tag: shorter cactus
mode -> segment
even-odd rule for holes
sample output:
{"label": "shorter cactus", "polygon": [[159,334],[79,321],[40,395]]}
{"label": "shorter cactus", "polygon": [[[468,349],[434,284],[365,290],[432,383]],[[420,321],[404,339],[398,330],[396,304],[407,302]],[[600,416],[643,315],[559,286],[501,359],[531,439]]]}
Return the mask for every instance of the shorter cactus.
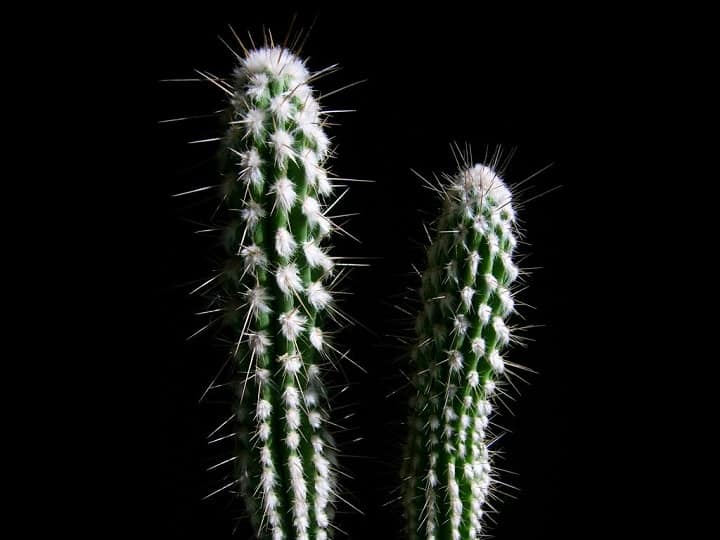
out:
{"label": "shorter cactus", "polygon": [[489,448],[488,425],[499,380],[505,372],[506,363],[501,353],[512,337],[505,320],[515,310],[511,286],[519,274],[512,257],[516,244],[512,195],[499,175],[489,166],[475,165],[450,178],[438,189],[444,199],[435,237],[427,252],[427,268],[423,274],[421,291],[422,309],[416,320],[417,341],[412,353],[414,371],[408,439],[402,471],[403,495],[409,539],[467,540],[479,537],[483,532],[483,515],[492,483],[492,454]]}

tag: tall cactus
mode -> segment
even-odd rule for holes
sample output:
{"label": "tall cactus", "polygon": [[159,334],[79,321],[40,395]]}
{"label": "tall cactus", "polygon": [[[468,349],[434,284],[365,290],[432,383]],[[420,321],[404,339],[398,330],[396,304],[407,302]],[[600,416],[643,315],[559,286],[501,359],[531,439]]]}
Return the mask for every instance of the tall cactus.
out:
{"label": "tall cactus", "polygon": [[408,438],[402,472],[403,494],[409,539],[465,540],[478,538],[483,532],[483,515],[493,476],[487,432],[497,383],[506,370],[501,352],[511,339],[506,320],[515,308],[510,287],[519,274],[511,256],[516,245],[511,193],[495,170],[485,165],[476,165],[459,172],[438,189],[444,199],[435,237],[427,252],[427,268],[424,272],[420,294],[423,308],[416,321],[417,342],[411,354],[415,366]]}
{"label": "tall cactus", "polygon": [[227,256],[221,275],[225,333],[231,341],[236,431],[235,477],[258,538],[277,540],[325,540],[329,535],[336,489],[332,440],[326,430],[327,398],[320,376],[331,348],[322,329],[325,317],[336,313],[327,279],[333,274],[334,262],[322,245],[334,228],[324,206],[334,190],[324,165],[329,153],[329,140],[324,131],[321,110],[309,83],[313,77],[303,62],[287,49],[271,46],[247,52],[234,73],[232,86],[218,80],[213,81],[231,95],[228,123],[221,154],[224,179],[223,205],[227,223],[224,237]]}

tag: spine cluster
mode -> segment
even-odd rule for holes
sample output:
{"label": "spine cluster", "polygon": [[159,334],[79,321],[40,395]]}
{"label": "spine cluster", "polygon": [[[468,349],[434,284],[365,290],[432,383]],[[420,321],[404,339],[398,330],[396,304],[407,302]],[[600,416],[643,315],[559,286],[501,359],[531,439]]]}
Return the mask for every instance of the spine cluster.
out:
{"label": "spine cluster", "polygon": [[497,384],[506,370],[502,353],[512,337],[505,320],[515,310],[511,286],[519,274],[512,257],[516,242],[511,194],[496,172],[485,165],[476,165],[459,173],[442,186],[444,200],[434,239],[427,252],[427,268],[423,274],[421,292],[422,310],[416,320],[417,341],[412,351],[414,370],[408,442],[402,471],[404,504],[410,540],[466,540],[478,538],[483,532],[483,516],[493,480],[488,430]]}
{"label": "spine cluster", "polygon": [[223,143],[224,206],[228,224],[225,229],[227,261],[222,272],[225,321],[233,340],[231,355],[235,396],[234,413],[237,424],[236,478],[259,539],[325,540],[329,536],[335,487],[332,442],[324,427],[327,421],[326,396],[321,376],[329,347],[322,325],[333,302],[328,283],[335,264],[323,245],[334,227],[325,212],[333,190],[324,165],[329,152],[329,140],[322,127],[322,112],[309,83],[312,77],[302,61],[285,48],[273,47],[249,51],[234,73],[229,124]]}

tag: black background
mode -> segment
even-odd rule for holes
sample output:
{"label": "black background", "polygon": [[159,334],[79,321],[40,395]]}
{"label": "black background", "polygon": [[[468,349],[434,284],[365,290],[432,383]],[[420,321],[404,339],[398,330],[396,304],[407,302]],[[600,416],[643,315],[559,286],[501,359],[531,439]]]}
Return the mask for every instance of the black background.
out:
{"label": "black background", "polygon": [[[355,479],[344,481],[350,501],[365,513],[343,512],[336,523],[353,538],[399,539],[402,523],[395,498],[405,410],[403,393],[391,395],[403,385],[397,343],[386,334],[395,333],[403,314],[393,307],[405,287],[415,284],[410,264],[422,265],[423,223],[434,213],[438,203],[409,169],[428,174],[456,169],[449,143],[470,144],[477,162],[501,147],[504,155],[515,149],[504,176],[511,185],[552,164],[529,183],[519,215],[526,230],[525,267],[534,268],[520,299],[534,307],[524,309],[530,346],[513,350],[512,359],[537,371],[499,423],[510,430],[500,442],[506,481],[519,489],[501,503],[491,531],[497,539],[585,538],[613,533],[623,513],[622,501],[635,498],[635,477],[618,478],[614,463],[620,459],[632,468],[635,463],[614,413],[628,371],[614,370],[608,357],[623,347],[606,339],[607,313],[616,301],[606,293],[613,278],[604,262],[627,247],[608,218],[607,205],[643,188],[630,178],[618,194],[607,175],[622,176],[620,164],[645,106],[639,80],[655,59],[649,47],[629,45],[636,27],[613,13],[510,9],[499,14],[489,6],[420,8],[414,7],[291,8],[244,3],[234,5],[154,6],[110,22],[119,37],[110,47],[118,59],[117,74],[117,133],[125,150],[118,160],[124,183],[112,191],[120,231],[114,267],[120,270],[114,312],[127,328],[118,344],[123,360],[109,377],[121,383],[115,401],[120,411],[110,445],[119,450],[117,483],[98,478],[99,508],[94,516],[107,534],[108,521],[137,535],[171,539],[229,539],[241,507],[225,493],[203,502],[202,497],[223,484],[220,476],[204,470],[227,455],[206,444],[206,435],[226,416],[227,404],[197,401],[223,360],[223,352],[208,335],[185,341],[198,328],[203,301],[186,294],[211,274],[213,239],[192,233],[213,210],[202,198],[171,198],[171,194],[217,182],[213,143],[188,146],[187,141],[219,136],[223,127],[213,118],[158,125],[158,120],[207,113],[224,107],[223,93],[208,84],[160,82],[168,78],[192,78],[196,67],[220,76],[229,73],[236,61],[216,36],[233,43],[228,24],[260,41],[265,24],[281,42],[296,11],[296,28],[315,24],[303,52],[313,71],[337,62],[344,70],[317,83],[321,93],[364,79],[368,81],[327,98],[327,108],[358,110],[338,117],[331,131],[339,157],[332,164],[337,175],[373,180],[373,184],[354,184],[338,210],[361,213],[347,227],[363,244],[338,238],[335,253],[374,258],[371,267],[355,271],[345,286],[356,294],[345,301],[346,310],[374,331],[350,328],[340,338],[368,373],[346,366],[352,384],[337,402],[355,415],[342,423],[352,429],[339,435],[346,453],[345,468]],[[618,309],[612,322],[622,324],[623,310]],[[237,537],[246,538],[245,526],[240,521]],[[528,199],[558,186],[544,197]]]}

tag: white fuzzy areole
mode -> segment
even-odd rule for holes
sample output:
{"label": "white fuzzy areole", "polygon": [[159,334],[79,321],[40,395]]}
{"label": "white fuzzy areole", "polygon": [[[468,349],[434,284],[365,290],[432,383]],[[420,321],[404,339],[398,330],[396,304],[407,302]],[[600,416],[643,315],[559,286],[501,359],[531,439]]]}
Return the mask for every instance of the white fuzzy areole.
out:
{"label": "white fuzzy areole", "polygon": [[275,248],[279,256],[287,258],[295,251],[297,244],[295,239],[285,227],[279,227],[276,233],[275,240]]}
{"label": "white fuzzy areole", "polygon": [[274,193],[276,197],[276,203],[283,211],[288,212],[294,204],[297,197],[296,193],[294,189],[294,184],[287,177],[283,177],[277,180],[270,191],[270,193]]}
{"label": "white fuzzy areole", "polygon": [[257,74],[269,74],[275,77],[288,76],[295,84],[299,84],[305,81],[309,78],[309,73],[302,60],[286,49],[281,47],[264,47],[250,51],[247,56],[242,62],[243,69],[248,75]]}
{"label": "white fuzzy areole", "polygon": [[303,243],[303,248],[306,259],[311,268],[321,267],[326,271],[331,270],[334,264],[330,257],[311,239]]}
{"label": "white fuzzy areole", "polygon": [[293,263],[280,267],[276,271],[276,281],[280,289],[285,295],[289,295],[295,292],[301,291],[303,288],[302,282],[300,278],[297,266]]}
{"label": "white fuzzy areole", "polygon": [[494,202],[496,207],[502,207],[509,204],[512,199],[512,195],[501,177],[491,168],[482,164],[477,164],[472,167],[461,172],[456,178],[456,183],[457,187],[465,192],[472,199],[479,197],[486,197],[490,199]]}
{"label": "white fuzzy areole", "polygon": [[271,310],[268,303],[271,299],[266,288],[258,285],[254,288],[247,291],[247,296],[251,312],[253,313],[256,318],[263,314],[268,314]]}
{"label": "white fuzzy areole", "polygon": [[315,309],[320,310],[324,309],[332,300],[332,296],[325,289],[320,281],[318,281],[310,284],[307,288],[307,296],[310,303]]}
{"label": "white fuzzy areole", "polygon": [[261,109],[253,108],[246,113],[243,121],[251,133],[256,137],[261,137],[264,128],[265,118],[266,117],[265,112]]}
{"label": "white fuzzy areole", "polygon": [[283,129],[279,129],[270,135],[270,143],[273,147],[275,151],[275,160],[278,166],[284,166],[288,158],[293,159],[295,156],[295,152],[293,148],[294,140],[293,136]]}
{"label": "white fuzzy areole", "polygon": [[312,346],[318,351],[322,351],[324,343],[323,333],[321,329],[317,327],[313,327],[310,332],[309,338]]}
{"label": "white fuzzy areole", "polygon": [[296,310],[281,314],[278,319],[281,327],[281,331],[284,337],[289,341],[295,341],[303,330],[307,319]]}

